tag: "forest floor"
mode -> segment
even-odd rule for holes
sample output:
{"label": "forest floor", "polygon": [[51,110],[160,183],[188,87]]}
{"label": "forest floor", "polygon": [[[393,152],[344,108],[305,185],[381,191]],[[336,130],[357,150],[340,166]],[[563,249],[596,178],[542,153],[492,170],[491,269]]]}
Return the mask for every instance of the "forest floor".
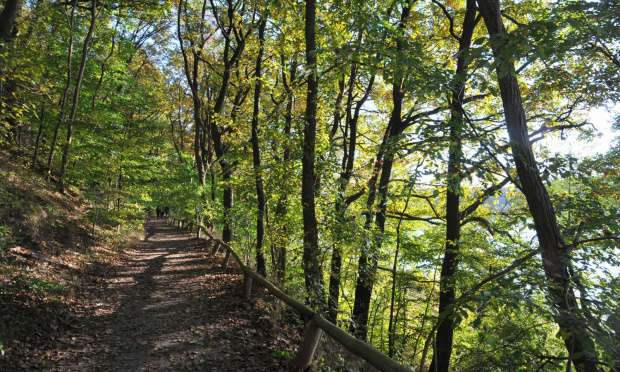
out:
{"label": "forest floor", "polygon": [[[276,309],[276,304],[267,297],[257,296],[250,300],[241,299],[242,279],[239,268],[232,262],[226,270],[221,267],[221,257],[210,255],[205,242],[166,224],[163,220],[151,219],[145,223],[146,236],[116,262],[83,265],[78,274],[81,289],[67,300],[25,304],[17,299],[2,301],[2,322],[20,324],[25,337],[16,334],[10,345],[5,345],[6,354],[0,358],[0,371],[218,371],[291,371],[295,350],[300,341],[299,328],[295,326],[294,315]],[[294,320],[278,327],[274,317]]]}

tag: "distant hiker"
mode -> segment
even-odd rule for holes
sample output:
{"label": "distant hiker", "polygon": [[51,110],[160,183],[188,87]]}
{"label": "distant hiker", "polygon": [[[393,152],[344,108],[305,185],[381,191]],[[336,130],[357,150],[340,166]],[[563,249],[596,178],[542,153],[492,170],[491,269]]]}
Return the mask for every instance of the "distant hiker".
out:
{"label": "distant hiker", "polygon": [[170,210],[168,206],[165,206],[164,213],[164,217],[168,217],[168,216],[170,212]]}
{"label": "distant hiker", "polygon": [[156,210],[157,218],[160,218],[162,214],[162,212],[159,206],[157,206]]}

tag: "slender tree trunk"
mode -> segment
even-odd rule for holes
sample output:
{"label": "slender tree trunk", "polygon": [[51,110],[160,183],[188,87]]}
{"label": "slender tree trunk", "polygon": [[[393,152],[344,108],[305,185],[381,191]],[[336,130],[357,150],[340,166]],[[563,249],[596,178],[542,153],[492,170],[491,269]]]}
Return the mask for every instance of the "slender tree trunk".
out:
{"label": "slender tree trunk", "polygon": [[51,173],[52,167],[52,163],[58,139],[60,128],[65,121],[66,114],[65,111],[67,100],[72,80],[72,58],[74,43],[75,13],[77,2],[74,2],[71,9],[71,13],[69,16],[69,48],[67,58],[67,81],[61,98],[59,115],[57,123],[55,127],[47,162],[47,166],[48,178]]}
{"label": "slender tree trunk", "polygon": [[318,93],[316,45],[315,25],[316,21],[316,0],[306,0],[305,7],[306,68],[311,71],[308,77],[306,109],[305,114],[302,169],[302,192],[301,199],[302,203],[304,232],[303,237],[303,259],[306,289],[308,293],[309,303],[314,309],[323,310],[325,306],[325,299],[324,286],[321,267],[319,265],[318,228],[316,219],[315,204],[316,179],[315,168],[316,118]]}
{"label": "slender tree trunk", "polygon": [[[337,197],[335,207],[336,217],[340,226],[345,224],[345,216],[348,205],[345,195],[351,178],[355,160],[355,155],[357,147],[357,126],[361,109],[368,97],[374,84],[375,75],[372,75],[367,86],[364,95],[355,103],[355,107],[353,110],[354,91],[354,87],[357,77],[357,66],[354,65],[351,70],[348,88],[346,111],[346,127],[348,131],[349,137],[343,139],[343,157],[341,167],[341,172],[338,185]],[[341,278],[342,256],[340,244],[337,241],[334,247],[330,267],[329,295],[328,300],[328,312],[327,316],[328,320],[335,324],[337,320],[337,316],[339,308],[339,299]]]}
{"label": "slender tree trunk", "polygon": [[513,156],[522,191],[526,198],[530,212],[534,221],[541,252],[542,265],[547,279],[547,288],[550,300],[559,312],[555,319],[563,333],[565,345],[576,370],[580,372],[591,372],[598,371],[596,360],[590,358],[586,355],[594,352],[585,345],[594,345],[592,338],[588,335],[587,325],[581,314],[569,273],[571,259],[559,230],[553,205],[539,172],[529,138],[526,117],[519,85],[515,75],[514,63],[509,61],[510,51],[506,49],[506,34],[502,19],[499,0],[476,0],[492,41],[494,57],[498,63],[496,69],[498,84],[500,89],[507,129],[511,142]]}
{"label": "slender tree trunk", "polygon": [[[388,356],[393,357],[395,352],[396,320],[394,314],[396,291],[396,287],[398,264],[401,242],[401,227],[403,219],[402,215],[397,224],[396,233],[397,240],[396,245],[396,250],[394,256],[392,270],[392,282],[390,302],[390,310],[388,328]],[[410,200],[412,185],[409,192],[403,211],[406,212]],[[397,310],[396,319],[398,316],[398,312]]]}
{"label": "slender tree trunk", "polygon": [[[231,74],[245,48],[245,41],[243,32],[236,28],[235,13],[236,6],[233,2],[229,2],[227,9],[229,27],[226,28],[226,34],[224,46],[222,53],[222,58],[224,69],[221,76],[222,80],[219,90],[212,109],[208,116],[209,133],[212,141],[215,153],[222,169],[222,180],[225,185],[223,198],[224,216],[223,239],[225,243],[230,243],[233,238],[233,223],[232,219],[233,209],[233,186],[231,182],[235,163],[223,160],[227,147],[224,142],[222,130],[218,121],[223,110],[230,83]],[[237,94],[233,108],[233,116],[236,111],[241,97]],[[233,38],[237,39],[237,43],[236,48],[232,46],[231,41]],[[235,36],[232,36],[234,30]]]}
{"label": "slender tree trunk", "polygon": [[[177,12],[177,36],[183,58],[184,72],[192,94],[194,125],[194,159],[200,185],[205,188],[206,182],[206,178],[202,154],[202,135],[201,131],[204,125],[202,100],[199,90],[199,62],[201,57],[204,44],[201,31],[200,45],[193,45],[192,52],[193,58],[190,62],[181,30],[181,20],[185,3],[180,0]],[[200,30],[204,29],[204,20],[206,12],[206,0],[203,0],[200,23]]]}
{"label": "slender tree trunk", "polygon": [[391,147],[395,146],[398,138],[402,132],[401,112],[402,108],[402,94],[400,90],[400,85],[395,85],[393,90],[394,98],[394,107],[389,125],[391,129],[387,143],[388,148],[384,155],[378,187],[379,205],[375,216],[376,236],[372,229],[372,224],[366,231],[370,236],[365,243],[365,249],[360,256],[358,264],[358,276],[356,284],[354,305],[352,317],[356,325],[355,336],[366,341],[369,309],[383,237],[385,226],[388,197],[387,193],[394,159],[394,151]]}
{"label": "slender tree trunk", "polygon": [[222,238],[224,242],[229,243],[233,241],[233,228],[232,213],[234,205],[234,192],[230,182],[233,174],[232,167],[229,163],[220,161],[220,163],[223,169],[222,180],[225,185],[223,193],[224,220],[223,227]]}
{"label": "slender tree trunk", "polygon": [[[388,199],[388,190],[397,142],[405,127],[402,121],[402,105],[404,96],[403,83],[403,73],[399,71],[399,67],[395,67],[395,72],[392,83],[392,90],[393,106],[383,148],[383,158],[378,186],[379,203],[375,217],[376,235],[373,231],[370,215],[374,202],[374,193],[369,192],[369,200],[367,204],[369,208],[365,227],[368,236],[362,248],[358,264],[358,276],[356,281],[354,307],[352,314],[352,326],[355,336],[362,340],[367,340],[369,310],[383,236],[385,228],[386,214]],[[399,26],[402,30],[406,29],[408,19],[410,12],[410,2],[406,2],[403,6]],[[404,46],[402,41],[397,39],[396,45],[398,51],[402,51]]]}
{"label": "slender tree trunk", "polygon": [[104,60],[101,65],[101,70],[99,79],[93,93],[91,103],[91,109],[95,108],[98,92],[101,87],[103,80],[105,76],[106,68],[108,62],[114,53],[116,42],[116,38],[117,32],[121,17],[119,13],[119,17],[117,19],[113,35],[112,35],[110,51]]}
{"label": "slender tree trunk", "polygon": [[[359,317],[361,313],[360,304],[356,304],[357,300],[361,302],[361,298],[358,299],[357,288],[362,285],[368,274],[369,258],[372,243],[370,236],[366,236],[363,241],[359,259],[358,260],[358,275],[356,283],[356,292],[354,302],[354,309],[352,315],[352,320],[348,331],[357,337],[366,340],[367,330],[368,307],[366,307],[366,312],[365,323],[359,323],[364,320]],[[392,130],[392,121],[389,121],[387,126],[378,152],[374,162],[372,174],[367,184],[367,195],[364,230],[368,232],[372,226],[374,214],[372,212],[376,198],[377,187],[377,183],[382,167],[383,156],[387,148]]]}
{"label": "slender tree trunk", "polygon": [[455,299],[455,287],[454,276],[458,268],[460,243],[461,224],[460,201],[461,191],[462,137],[462,131],[465,113],[462,104],[465,88],[469,63],[468,53],[476,23],[476,0],[467,0],[466,13],[463,22],[462,33],[459,39],[459,47],[455,79],[456,83],[451,92],[451,107],[448,170],[447,175],[446,208],[446,237],[445,250],[440,277],[439,308],[437,313],[445,315],[440,319],[435,341],[436,347],[430,369],[431,371],[448,372],[449,368],[453,342],[454,327],[451,315],[445,313],[453,308]]}
{"label": "slender tree trunk", "polygon": [[[338,235],[343,234],[339,227],[343,226],[345,218],[344,195],[349,184],[343,180],[345,172],[345,165],[348,154],[347,143],[348,139],[346,137],[350,126],[346,120],[348,115],[345,118],[345,128],[343,136],[343,164],[339,181],[337,198],[335,208],[337,240],[334,242],[330,266],[330,274],[328,292],[327,315],[327,320],[336,325],[339,306],[339,302],[341,271],[342,264],[341,239]],[[345,90],[345,79],[344,74],[339,81],[339,93],[337,98],[336,109],[334,117],[334,123],[331,134],[331,138],[333,139],[340,125],[341,117],[341,102],[343,98]],[[352,83],[355,81],[356,69],[355,63],[351,69],[347,86],[347,106],[344,110],[348,113],[351,103],[350,98],[353,93]]]}
{"label": "slender tree trunk", "polygon": [[39,121],[39,126],[35,143],[34,154],[33,152],[32,164],[31,166],[34,170],[37,166],[38,156],[39,152],[41,137],[44,124],[45,106],[45,104],[42,104]]}
{"label": "slender tree trunk", "polygon": [[97,0],[92,0],[90,9],[91,19],[87,35],[84,40],[80,65],[73,95],[72,109],[71,110],[68,122],[67,137],[63,151],[59,179],[59,188],[61,192],[64,192],[65,184],[65,175],[69,160],[69,153],[72,142],[73,134],[73,126],[77,111],[80,91],[87,60],[89,45],[94,32],[96,21],[98,15],[97,8]]}
{"label": "slender tree trunk", "polygon": [[[288,212],[288,195],[284,192],[279,198],[276,205],[274,213],[274,218],[276,226],[276,243],[274,243],[273,249],[277,256],[277,261],[275,269],[278,280],[284,284],[286,269],[286,258],[287,254],[286,243],[288,240],[288,231],[286,223],[283,223]],[[283,172],[287,176],[289,173],[290,162],[292,158],[290,140],[293,118],[293,108],[294,94],[293,85],[296,81],[297,61],[292,61],[290,68],[290,75],[287,80],[286,71],[282,68],[282,79],[286,94],[286,108],[284,116],[285,123],[283,132],[285,140],[283,142],[283,156],[282,160]],[[282,57],[283,65],[285,60],[283,55]],[[283,188],[288,189],[287,184]]]}
{"label": "slender tree trunk", "polygon": [[179,161],[180,164],[184,164],[185,162],[182,156],[181,151],[182,151],[177,144],[175,137],[175,120],[171,118],[170,117],[171,135],[171,139],[178,157]]}
{"label": "slender tree trunk", "polygon": [[257,272],[266,277],[266,263],[263,245],[265,226],[264,227],[266,205],[265,196],[263,187],[260,150],[259,143],[258,131],[260,108],[260,98],[262,85],[261,78],[262,61],[264,49],[265,30],[267,19],[265,16],[260,22],[259,29],[259,39],[260,44],[256,64],[255,76],[256,80],[254,94],[252,124],[252,134],[251,138],[253,154],[253,162],[257,200],[256,242],[256,256]]}

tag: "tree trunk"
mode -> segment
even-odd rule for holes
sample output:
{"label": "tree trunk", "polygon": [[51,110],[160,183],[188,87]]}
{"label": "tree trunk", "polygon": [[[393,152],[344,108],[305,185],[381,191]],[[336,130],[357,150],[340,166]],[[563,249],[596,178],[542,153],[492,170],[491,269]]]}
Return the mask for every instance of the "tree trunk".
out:
{"label": "tree trunk", "polygon": [[98,15],[96,7],[97,7],[97,0],[92,0],[90,11],[91,18],[88,32],[84,40],[80,65],[73,95],[72,109],[71,110],[68,122],[67,137],[63,151],[62,159],[59,178],[59,188],[61,192],[64,192],[65,184],[65,175],[69,160],[69,153],[73,136],[73,126],[77,111],[80,91],[81,86],[86,65],[89,44],[94,32],[96,21]]}
{"label": "tree trunk", "polygon": [[[388,328],[388,356],[393,358],[395,351],[396,322],[398,317],[398,310],[395,317],[394,314],[396,291],[396,286],[399,254],[401,245],[401,227],[403,219],[402,215],[398,222],[396,230],[396,235],[397,239],[391,274],[392,274],[392,281],[390,303],[390,308]],[[410,200],[413,185],[411,185],[403,210],[403,214],[407,210]]]}
{"label": "tree trunk", "polygon": [[[206,178],[202,156],[202,139],[201,130],[204,125],[202,114],[203,109],[201,96],[199,90],[198,76],[199,74],[199,64],[204,44],[204,40],[200,39],[200,45],[196,46],[192,49],[193,59],[191,67],[181,31],[181,18],[184,1],[180,1],[177,12],[177,36],[183,58],[184,72],[192,94],[194,125],[194,159],[200,185],[205,188],[206,182]],[[202,16],[200,22],[200,29],[204,28],[204,21],[206,5],[206,1],[203,2]]]}
{"label": "tree trunk", "polygon": [[[285,191],[279,198],[275,207],[274,216],[281,221],[276,221],[276,243],[274,243],[273,249],[276,253],[277,259],[275,270],[276,276],[281,283],[284,283],[286,268],[286,257],[287,255],[286,242],[288,238],[288,230],[286,224],[279,222],[284,220],[288,211],[288,196]],[[294,86],[296,79],[297,61],[292,61],[290,68],[290,75],[287,80],[286,71],[282,68],[282,79],[286,94],[286,109],[284,117],[285,122],[284,127],[283,156],[282,161],[283,171],[285,175],[289,174],[290,161],[292,157],[291,152],[291,146],[289,141],[291,133],[293,118]],[[284,65],[284,56],[281,57]]]}
{"label": "tree trunk", "polygon": [[15,28],[15,20],[21,11],[23,4],[23,0],[6,0],[5,5],[0,15],[0,38],[6,42],[10,41],[16,36],[17,32]]}
{"label": "tree trunk", "polygon": [[256,242],[256,256],[257,272],[266,277],[266,263],[263,245],[265,227],[264,227],[266,204],[262,178],[261,173],[261,162],[259,142],[258,131],[260,108],[260,98],[262,85],[261,78],[262,61],[264,49],[265,30],[267,19],[265,16],[260,22],[259,29],[259,42],[260,44],[256,64],[255,78],[256,78],[254,94],[252,124],[252,134],[251,138],[253,154],[253,162],[257,200]]}
{"label": "tree trunk", "polygon": [[37,167],[37,164],[40,145],[42,132],[43,130],[44,122],[45,108],[45,104],[42,104],[39,121],[40,120],[36,138],[34,151],[32,161],[32,165],[30,166],[34,169],[38,168]]}
{"label": "tree trunk", "polygon": [[230,243],[233,239],[233,228],[232,213],[234,205],[234,194],[231,182],[230,183],[233,174],[231,165],[227,162],[220,162],[222,168],[222,180],[225,185],[224,187],[223,198],[224,216],[222,238],[225,243]]}
{"label": "tree trunk", "polygon": [[67,58],[67,81],[61,98],[59,115],[57,123],[55,127],[47,162],[47,167],[48,177],[51,175],[52,163],[58,139],[60,128],[65,120],[65,110],[71,84],[72,80],[72,58],[74,43],[75,15],[75,9],[77,5],[76,1],[72,6],[69,18],[69,48]]}
{"label": "tree trunk", "polygon": [[462,106],[469,63],[468,54],[473,33],[477,23],[476,16],[476,0],[467,0],[466,14],[463,21],[462,33],[459,39],[459,47],[455,79],[456,83],[451,92],[451,107],[448,169],[447,173],[446,210],[446,237],[445,250],[440,277],[439,307],[438,313],[443,314],[439,321],[441,322],[437,330],[434,355],[429,371],[448,372],[449,368],[453,342],[454,327],[451,315],[455,299],[455,287],[454,276],[457,270],[459,261],[459,247],[461,228],[460,197],[461,193],[461,179],[462,149],[463,144],[462,133],[465,112]]}
{"label": "tree trunk", "polygon": [[[355,155],[357,147],[357,126],[361,109],[368,97],[374,84],[375,75],[372,75],[365,90],[364,94],[355,104],[355,109],[353,109],[355,92],[354,88],[356,84],[358,67],[355,63],[351,68],[350,76],[347,91],[347,98],[345,124],[345,136],[343,139],[343,155],[336,199],[335,209],[335,213],[337,220],[337,226],[343,226],[345,222],[345,216],[348,205],[346,201],[346,193],[351,178],[355,160]],[[329,295],[328,300],[328,312],[327,317],[329,321],[335,324],[337,320],[337,316],[339,308],[339,299],[341,278],[342,256],[341,248],[338,241],[334,245],[330,267]],[[358,45],[361,45],[361,35],[358,41]],[[348,138],[345,137],[348,130]]]}
{"label": "tree trunk", "polygon": [[[375,192],[369,186],[369,193],[367,205],[368,209],[365,227],[367,234],[358,263],[358,275],[356,283],[351,329],[356,337],[362,340],[367,340],[369,310],[382,241],[386,218],[386,212],[388,200],[388,190],[396,147],[398,139],[405,127],[402,121],[402,105],[404,96],[403,85],[403,73],[399,71],[399,67],[395,67],[395,72],[392,81],[392,89],[393,107],[382,147],[376,161],[381,162],[381,157],[383,158],[378,186],[379,203],[375,217],[376,235],[373,231],[371,212],[374,206]],[[399,28],[405,30],[410,12],[410,2],[406,2],[403,6],[399,24]],[[396,40],[397,51],[402,51],[404,43],[400,40]],[[377,173],[372,175],[376,179]]]}
{"label": "tree trunk", "polygon": [[534,222],[540,247],[542,263],[547,280],[549,298],[560,314],[556,316],[556,321],[565,338],[564,343],[576,370],[580,372],[593,372],[598,370],[596,360],[587,357],[595,352],[586,345],[595,345],[587,332],[586,322],[580,314],[580,310],[574,291],[573,285],[568,273],[571,260],[557,224],[554,208],[546,188],[540,176],[535,157],[529,140],[527,124],[521,93],[515,74],[514,63],[510,62],[510,53],[506,48],[506,37],[501,14],[499,0],[477,0],[491,40],[495,59],[498,64],[496,68],[498,84],[500,89],[506,123],[520,184]]}
{"label": "tree trunk", "polygon": [[303,237],[303,257],[305,284],[311,307],[320,310],[324,309],[325,298],[322,271],[319,265],[318,229],[315,208],[316,175],[315,170],[316,118],[318,93],[316,46],[315,24],[316,12],[316,0],[306,0],[305,11],[306,69],[310,70],[307,86],[307,96],[305,116],[302,167],[302,192],[301,199],[302,203],[304,232]]}

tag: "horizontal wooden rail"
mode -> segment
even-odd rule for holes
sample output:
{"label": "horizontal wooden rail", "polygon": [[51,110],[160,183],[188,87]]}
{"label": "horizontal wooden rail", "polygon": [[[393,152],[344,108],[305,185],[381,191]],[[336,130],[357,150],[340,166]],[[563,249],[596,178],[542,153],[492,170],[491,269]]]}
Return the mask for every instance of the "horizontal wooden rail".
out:
{"label": "horizontal wooden rail", "polygon": [[296,362],[298,370],[304,370],[311,361],[322,331],[338,342],[351,352],[369,363],[381,371],[388,372],[413,372],[411,369],[399,363],[368,344],[352,336],[345,331],[322,317],[299,301],[291,297],[247,266],[230,245],[217,238],[201,225],[193,221],[181,220],[170,217],[167,222],[181,228],[185,228],[192,232],[192,227],[196,227],[196,233],[199,238],[202,232],[214,243],[214,255],[222,246],[226,251],[226,257],[223,262],[226,266],[231,255],[244,272],[244,295],[249,298],[251,289],[251,280],[255,281],[275,296],[297,311],[310,321],[304,334],[304,340],[297,355]]}

